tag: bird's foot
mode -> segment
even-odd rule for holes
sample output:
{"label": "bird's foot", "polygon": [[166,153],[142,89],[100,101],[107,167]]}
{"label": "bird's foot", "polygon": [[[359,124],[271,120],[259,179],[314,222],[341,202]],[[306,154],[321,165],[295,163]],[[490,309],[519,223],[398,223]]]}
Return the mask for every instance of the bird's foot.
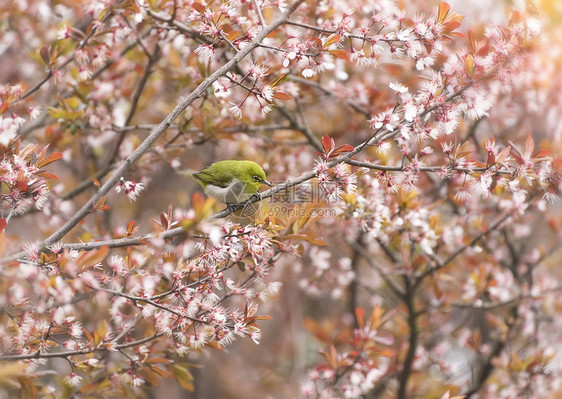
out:
{"label": "bird's foot", "polygon": [[248,200],[248,202],[259,201],[263,200],[260,192],[255,192]]}
{"label": "bird's foot", "polygon": [[230,214],[231,214],[237,211],[238,209],[237,204],[226,204],[226,208]]}

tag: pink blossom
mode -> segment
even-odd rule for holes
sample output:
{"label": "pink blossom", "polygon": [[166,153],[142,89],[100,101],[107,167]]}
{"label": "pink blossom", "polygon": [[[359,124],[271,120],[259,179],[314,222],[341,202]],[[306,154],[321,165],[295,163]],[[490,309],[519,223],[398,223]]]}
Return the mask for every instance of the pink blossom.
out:
{"label": "pink blossom", "polygon": [[126,194],[130,201],[135,201],[140,193],[144,189],[144,185],[142,183],[138,183],[134,181],[125,181],[122,177],[119,183],[115,187],[116,192],[120,193],[122,190]]}
{"label": "pink blossom", "polygon": [[213,46],[211,45],[202,44],[196,48],[194,52],[200,56],[202,58],[203,62],[208,62],[208,61],[213,59],[215,55],[215,51]]}
{"label": "pink blossom", "polygon": [[67,385],[77,387],[75,386],[79,386],[82,380],[82,377],[77,374],[73,372],[69,373],[65,376],[64,381]]}

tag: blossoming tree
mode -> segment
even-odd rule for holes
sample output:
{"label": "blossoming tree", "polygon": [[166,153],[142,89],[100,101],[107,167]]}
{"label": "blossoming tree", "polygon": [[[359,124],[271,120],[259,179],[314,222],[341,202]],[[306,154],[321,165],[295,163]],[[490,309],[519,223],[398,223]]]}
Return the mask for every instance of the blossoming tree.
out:
{"label": "blossoming tree", "polygon": [[[1,3],[0,168],[1,190],[0,386],[9,397],[136,397],[147,391],[167,396],[185,390],[207,397],[401,398],[418,397],[542,398],[560,391],[560,272],[553,263],[560,245],[560,216],[554,211],[560,185],[559,73],[549,54],[560,50],[547,32],[538,40],[544,18],[531,2],[505,12],[497,24],[476,15],[465,21],[461,6],[385,0],[305,1],[88,0],[69,2],[39,0]],[[223,209],[177,171],[198,169],[219,159],[253,159],[264,167],[275,186],[244,204]],[[176,388],[162,387],[163,379],[174,379]]]}

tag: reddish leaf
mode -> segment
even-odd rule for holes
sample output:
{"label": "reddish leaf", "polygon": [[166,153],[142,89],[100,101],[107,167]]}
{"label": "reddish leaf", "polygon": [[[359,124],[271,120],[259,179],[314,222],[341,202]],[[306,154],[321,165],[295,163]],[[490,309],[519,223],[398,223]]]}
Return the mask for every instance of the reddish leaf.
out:
{"label": "reddish leaf", "polygon": [[443,291],[442,290],[437,283],[434,282],[432,286],[434,295],[437,300],[440,301],[443,299],[444,295]]}
{"label": "reddish leaf", "polygon": [[104,197],[100,198],[96,204],[94,206],[94,211],[105,211],[110,209],[108,205],[105,204],[106,199],[105,195]]}
{"label": "reddish leaf", "polygon": [[448,35],[451,36],[461,38],[465,38],[465,35],[463,33],[459,32],[449,32]]}
{"label": "reddish leaf", "polygon": [[325,48],[334,43],[335,43],[339,42],[340,38],[340,36],[338,35],[333,35],[326,41],[323,47]]}
{"label": "reddish leaf", "polygon": [[159,378],[169,376],[166,371],[154,365],[149,364],[145,364],[146,367],[140,369],[137,373],[140,377],[146,381],[149,386],[157,386],[158,384]]}
{"label": "reddish leaf", "polygon": [[168,218],[168,220],[173,220],[173,205],[171,204],[169,204],[167,216]]}
{"label": "reddish leaf", "polygon": [[474,57],[471,55],[473,54],[468,54],[465,61],[465,66],[467,74],[471,77],[474,75],[474,66],[475,68]]}
{"label": "reddish leaf", "polygon": [[273,320],[273,318],[272,317],[267,315],[262,315],[264,316],[257,316],[253,319],[258,320]]}
{"label": "reddish leaf", "polygon": [[441,4],[440,2],[438,13],[438,22],[440,23],[444,22],[444,21],[450,10],[450,6],[448,3],[444,2],[442,2]]}
{"label": "reddish leaf", "polygon": [[335,49],[337,50],[332,50],[328,52],[338,58],[348,61],[350,60],[348,53],[345,50],[341,49]]}
{"label": "reddish leaf", "polygon": [[282,74],[272,82],[268,85],[271,87],[273,87],[277,86],[286,75],[287,74]]}
{"label": "reddish leaf", "polygon": [[46,172],[39,172],[41,173],[37,173],[37,175],[46,178],[44,179],[48,179],[59,180],[58,176],[52,173]]}
{"label": "reddish leaf", "polygon": [[62,154],[58,152],[54,152],[56,153],[53,153],[46,158],[38,162],[37,165],[38,168],[41,168],[45,166],[62,158]]}
{"label": "reddish leaf", "polygon": [[529,135],[525,143],[525,151],[524,153],[529,156],[531,155],[534,149],[534,143],[533,139],[531,135]]}
{"label": "reddish leaf", "polygon": [[379,328],[380,324],[384,324],[383,316],[384,312],[381,306],[376,306],[373,310],[369,319],[369,327],[370,329],[374,329]]}
{"label": "reddish leaf", "polygon": [[333,152],[334,154],[339,153],[346,152],[350,152],[354,150],[355,149],[352,145],[346,144],[336,148]]}
{"label": "reddish leaf", "polygon": [[472,152],[470,149],[470,143],[467,141],[465,141],[461,146],[456,149],[455,154],[455,159],[459,159],[471,153]]}
{"label": "reddish leaf", "polygon": [[76,264],[84,269],[90,268],[90,267],[94,266],[104,260],[109,254],[109,249],[106,245],[96,250],[91,251],[87,252],[80,257],[76,262]]}
{"label": "reddish leaf", "polygon": [[449,14],[447,19],[450,21],[455,21],[460,23],[464,18],[464,15],[459,14],[455,12],[451,14]]}
{"label": "reddish leaf", "polygon": [[9,108],[10,104],[9,102],[2,102],[0,105],[0,114],[2,114]]}
{"label": "reddish leaf", "polygon": [[461,26],[461,23],[458,21],[449,21],[443,24],[444,31],[445,30],[447,32],[452,32]]}
{"label": "reddish leaf", "polygon": [[360,307],[356,307],[355,312],[357,323],[360,329],[363,329],[365,325],[365,313],[364,309]]}
{"label": "reddish leaf", "polygon": [[206,7],[200,3],[196,2],[193,3],[193,8],[197,11],[201,13],[204,13],[206,11]]}
{"label": "reddish leaf", "polygon": [[135,221],[131,221],[128,223],[127,230],[127,236],[129,236],[135,233],[136,230],[137,232],[140,226],[136,226],[135,228]]}
{"label": "reddish leaf", "polygon": [[307,239],[307,235],[303,233],[296,233],[294,234],[290,234],[285,237],[286,239],[293,240],[305,240]]}
{"label": "reddish leaf", "polygon": [[476,42],[472,30],[469,30],[468,32],[468,36],[469,40],[472,50],[473,53],[477,52],[476,51]]}
{"label": "reddish leaf", "polygon": [[196,213],[199,213],[203,208],[205,203],[205,199],[203,195],[200,192],[196,191],[192,196],[192,206]]}
{"label": "reddish leaf", "polygon": [[427,52],[427,53],[431,53],[433,50],[433,43],[431,43],[428,41],[421,42],[424,46]]}
{"label": "reddish leaf", "polygon": [[327,135],[324,135],[322,138],[322,145],[325,153],[329,153],[334,148],[335,144],[334,139]]}
{"label": "reddish leaf", "polygon": [[87,337],[88,341],[93,342],[94,338],[84,327],[83,330],[85,334]]}
{"label": "reddish leaf", "polygon": [[500,163],[504,163],[507,159],[507,158],[511,151],[511,146],[508,146],[505,148],[500,152],[496,158],[496,162]]}
{"label": "reddish leaf", "polygon": [[59,55],[58,47],[55,46],[52,50],[51,52],[50,61],[50,65],[56,64],[55,63],[56,61],[60,54]]}
{"label": "reddish leaf", "polygon": [[317,46],[317,47],[321,48],[322,46],[322,42],[320,38],[316,37],[313,37],[309,39],[314,42]]}
{"label": "reddish leaf", "polygon": [[23,192],[26,192],[28,188],[28,184],[22,181],[17,181],[14,186],[19,190]]}
{"label": "reddish leaf", "polygon": [[42,160],[48,155],[46,155],[48,150],[50,146],[50,144],[49,144],[43,148],[40,152],[37,159]]}
{"label": "reddish leaf", "polygon": [[0,221],[0,232],[3,232],[7,226],[7,222],[6,218],[1,218]]}
{"label": "reddish leaf", "polygon": [[330,365],[335,369],[337,366],[337,351],[334,345],[331,345],[330,348]]}
{"label": "reddish leaf", "polygon": [[275,30],[273,31],[266,36],[266,38],[271,38],[276,37],[279,33],[279,31],[277,30]]}
{"label": "reddish leaf", "polygon": [[327,246],[328,244],[328,243],[318,238],[313,237],[315,236],[310,236],[305,240],[308,242],[316,246]]}
{"label": "reddish leaf", "polygon": [[99,188],[101,187],[101,185],[98,179],[94,178],[92,178],[92,182],[95,183],[93,184]]}
{"label": "reddish leaf", "polygon": [[491,167],[492,166],[496,163],[496,159],[493,151],[489,151],[488,154],[486,165],[487,167]]}
{"label": "reddish leaf", "polygon": [[[162,259],[164,262],[168,262],[173,263],[175,260],[175,256],[170,252],[164,252],[162,255]],[[148,241],[145,242],[148,243]]]}
{"label": "reddish leaf", "polygon": [[490,49],[489,46],[486,45],[482,47],[476,52],[476,55],[481,56],[485,56],[489,53]]}
{"label": "reddish leaf", "polygon": [[105,320],[102,320],[99,329],[94,332],[94,345],[97,346],[102,342],[108,330],[107,325]]}
{"label": "reddish leaf", "polygon": [[241,31],[235,30],[233,31],[228,33],[227,38],[227,39],[231,41],[235,41],[237,39],[241,37],[242,33]]}
{"label": "reddish leaf", "polygon": [[551,151],[547,149],[544,149],[539,151],[532,157],[535,158],[541,158],[546,157],[551,155],[552,153]]}
{"label": "reddish leaf", "polygon": [[293,100],[293,97],[286,93],[281,91],[276,91],[273,97],[280,100]]}
{"label": "reddish leaf", "polygon": [[561,169],[562,167],[562,158],[555,158],[552,163],[554,168],[559,169]]}
{"label": "reddish leaf", "polygon": [[168,229],[168,224],[169,226],[167,215],[163,212],[161,212],[160,217],[160,223],[162,227],[166,230]]}
{"label": "reddish leaf", "polygon": [[49,51],[48,47],[44,45],[44,47],[43,45],[39,51],[39,54],[44,63],[48,66],[50,65],[50,60]]}

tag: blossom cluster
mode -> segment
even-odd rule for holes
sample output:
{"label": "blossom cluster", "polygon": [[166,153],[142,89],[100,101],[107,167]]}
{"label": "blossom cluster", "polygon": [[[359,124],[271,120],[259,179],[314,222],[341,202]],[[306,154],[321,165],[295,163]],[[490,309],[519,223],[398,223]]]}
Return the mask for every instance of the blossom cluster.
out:
{"label": "blossom cluster", "polygon": [[[264,280],[275,252],[271,245],[269,232],[257,226],[240,226],[230,224],[219,227],[208,225],[209,237],[193,246],[178,247],[177,252],[187,255],[177,259],[160,243],[155,241],[153,249],[129,251],[127,255],[110,254],[106,246],[89,252],[65,248],[59,242],[50,247],[50,255],[39,255],[39,248],[29,248],[30,260],[4,270],[4,276],[11,279],[8,292],[2,296],[11,313],[12,325],[2,331],[1,349],[3,353],[26,361],[29,367],[37,367],[44,364],[43,356],[58,352],[64,357],[74,354],[88,355],[101,351],[124,351],[131,347],[133,352],[122,359],[131,358],[131,365],[123,370],[123,378],[135,387],[141,384],[140,369],[150,366],[150,357],[156,356],[157,350],[149,340],[135,338],[133,328],[139,324],[153,331],[152,339],[168,336],[170,348],[179,356],[188,356],[191,351],[215,343],[222,347],[229,345],[238,337],[247,337],[259,344],[262,335],[256,322],[265,318],[258,315],[258,303],[279,292],[280,286],[278,282]],[[64,380],[69,386],[79,386],[88,370],[102,370],[109,365],[97,357],[71,360],[72,370]],[[106,318],[99,326],[92,326],[91,321],[79,319],[79,314],[92,298],[97,303],[98,311],[103,312]]]}
{"label": "blossom cluster", "polygon": [[56,175],[45,171],[43,167],[61,158],[61,153],[48,154],[48,145],[37,154],[38,146],[30,144],[22,148],[19,140],[13,140],[7,145],[2,147],[2,159],[0,163],[1,172],[0,183],[2,187],[1,202],[1,210],[2,214],[1,225],[2,232],[14,215],[20,215],[31,210],[33,206],[40,211],[47,201],[50,190],[47,184],[47,180],[58,179]]}

